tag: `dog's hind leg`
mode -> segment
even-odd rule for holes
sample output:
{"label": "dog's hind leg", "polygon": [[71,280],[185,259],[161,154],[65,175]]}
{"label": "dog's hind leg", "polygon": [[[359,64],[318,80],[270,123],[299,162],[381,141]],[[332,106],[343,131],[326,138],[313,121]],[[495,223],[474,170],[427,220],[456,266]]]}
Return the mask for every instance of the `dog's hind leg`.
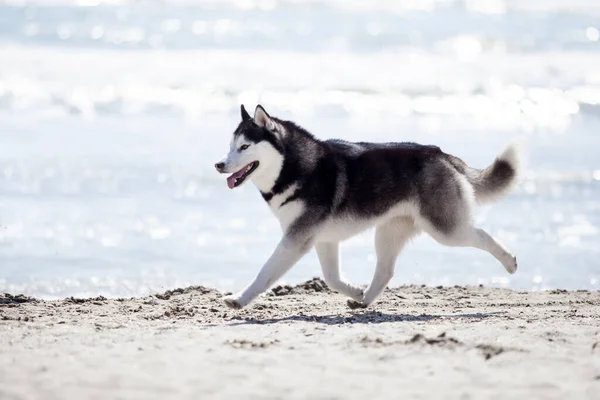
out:
{"label": "dog's hind leg", "polygon": [[505,268],[510,274],[514,274],[518,268],[516,257],[509,252],[505,247],[485,231],[479,228],[473,228],[472,236],[470,241],[472,246],[488,252],[493,255],[496,259],[502,263]]}
{"label": "dog's hind leg", "polygon": [[516,257],[484,230],[470,225],[465,225],[448,234],[444,234],[430,227],[424,227],[424,230],[437,241],[441,244],[448,246],[465,247],[474,247],[488,252],[498,260],[510,274],[514,274],[517,270],[517,262]]}
{"label": "dog's hind leg", "polygon": [[[439,243],[447,246],[468,247],[474,247],[488,252],[501,262],[509,273],[515,273],[517,269],[516,257],[512,254],[485,231],[474,227],[472,221],[472,210],[474,203],[474,189],[464,176],[456,173],[446,176],[443,168],[435,171],[438,177],[446,177],[440,182],[431,182],[432,187],[424,187],[424,192],[429,195],[423,195],[420,200],[420,216],[415,220],[418,227],[427,233]],[[437,183],[437,187],[432,185]]]}
{"label": "dog's hind leg", "polygon": [[324,242],[315,244],[316,251],[322,268],[324,279],[328,286],[332,289],[359,302],[363,300],[363,290],[349,283],[342,278],[340,273],[339,250],[339,242],[327,243]]}
{"label": "dog's hind leg", "polygon": [[393,277],[396,260],[402,249],[407,242],[418,233],[418,229],[415,227],[414,222],[411,218],[403,217],[399,217],[390,220],[381,225],[376,228],[375,239],[375,245],[377,258],[377,262],[374,276],[371,283],[367,289],[361,302],[348,301],[348,305],[352,308],[365,307],[369,306],[382,292]]}

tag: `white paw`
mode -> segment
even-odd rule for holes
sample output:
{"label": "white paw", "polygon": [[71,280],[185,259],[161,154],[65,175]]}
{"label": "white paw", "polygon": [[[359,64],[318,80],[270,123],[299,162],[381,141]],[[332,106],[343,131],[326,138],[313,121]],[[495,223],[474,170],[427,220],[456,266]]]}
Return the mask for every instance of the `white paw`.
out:
{"label": "white paw", "polygon": [[508,273],[513,274],[517,271],[518,267],[517,260],[515,256],[509,256],[505,262],[503,264]]}
{"label": "white paw", "polygon": [[349,286],[349,290],[347,294],[350,298],[357,302],[361,303],[363,299],[364,295],[364,293],[363,289],[353,286]]}
{"label": "white paw", "polygon": [[354,310],[355,309],[367,308],[369,306],[360,301],[356,301],[351,299],[347,299],[347,304],[349,308]]}
{"label": "white paw", "polygon": [[223,298],[224,303],[230,308],[235,309],[239,309],[243,308],[243,306],[240,301],[240,300],[237,296],[233,295],[230,295]]}

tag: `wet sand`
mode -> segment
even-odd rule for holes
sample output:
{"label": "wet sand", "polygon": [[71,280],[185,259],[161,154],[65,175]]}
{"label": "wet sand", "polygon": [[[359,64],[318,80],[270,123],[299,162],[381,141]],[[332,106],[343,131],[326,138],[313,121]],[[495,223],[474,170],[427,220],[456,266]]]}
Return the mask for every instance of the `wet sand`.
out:
{"label": "wet sand", "polygon": [[332,292],[318,279],[293,287],[278,287],[241,311],[230,310],[220,301],[223,294],[210,288],[192,287],[140,298],[124,299],[67,299],[47,302],[23,296],[0,295],[0,399],[224,399],[229,398],[256,399],[428,399],[433,398],[456,399],[600,399],[600,291],[566,291],[522,292],[486,287],[434,287],[406,286],[387,290],[377,303],[365,310],[349,310],[344,297]]}

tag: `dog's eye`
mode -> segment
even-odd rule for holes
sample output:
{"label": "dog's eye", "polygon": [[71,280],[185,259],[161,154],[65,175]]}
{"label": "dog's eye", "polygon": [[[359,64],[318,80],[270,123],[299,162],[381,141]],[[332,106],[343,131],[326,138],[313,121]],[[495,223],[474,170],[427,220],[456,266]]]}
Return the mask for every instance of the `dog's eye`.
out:
{"label": "dog's eye", "polygon": [[238,149],[241,151],[245,150],[249,148],[249,145],[245,144],[243,145]]}

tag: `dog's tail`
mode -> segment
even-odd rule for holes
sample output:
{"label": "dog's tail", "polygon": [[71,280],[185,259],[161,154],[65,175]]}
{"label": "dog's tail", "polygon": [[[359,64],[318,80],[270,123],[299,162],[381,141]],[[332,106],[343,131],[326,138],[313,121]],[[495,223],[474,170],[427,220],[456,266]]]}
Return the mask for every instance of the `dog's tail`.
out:
{"label": "dog's tail", "polygon": [[521,173],[521,151],[519,143],[513,142],[507,146],[503,152],[498,156],[490,166],[482,170],[469,167],[463,162],[461,168],[453,162],[457,170],[465,175],[467,179],[474,189],[475,199],[480,204],[494,201],[509,194],[518,181]]}

